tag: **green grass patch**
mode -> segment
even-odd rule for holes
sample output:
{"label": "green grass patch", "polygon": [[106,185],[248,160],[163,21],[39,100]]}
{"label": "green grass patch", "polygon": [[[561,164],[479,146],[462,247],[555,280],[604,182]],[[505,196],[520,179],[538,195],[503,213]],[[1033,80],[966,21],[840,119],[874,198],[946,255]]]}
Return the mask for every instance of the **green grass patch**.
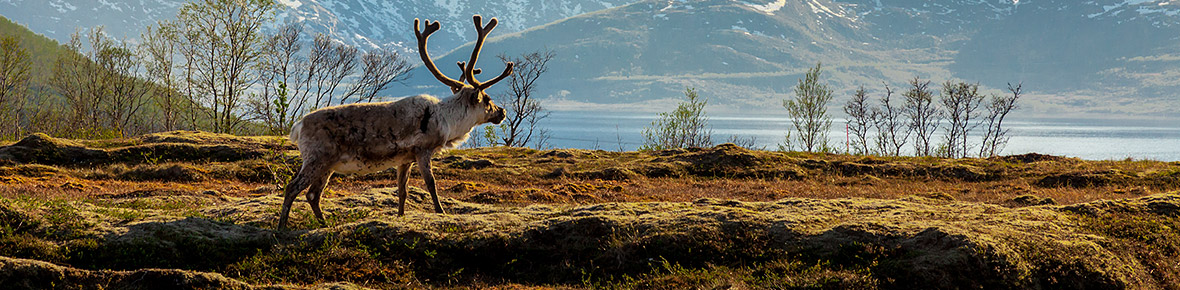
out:
{"label": "green grass patch", "polygon": [[1123,213],[1109,213],[1093,216],[1086,215],[1080,218],[1083,227],[1095,234],[1107,237],[1111,239],[1105,246],[1119,252],[1130,254],[1137,262],[1148,269],[1152,279],[1160,285],[1165,285],[1164,289],[1180,289],[1180,218],[1175,215],[1166,215]]}
{"label": "green grass patch", "polygon": [[338,238],[328,238],[322,242],[302,241],[287,245],[280,245],[266,251],[260,251],[256,254],[226,267],[223,273],[253,283],[282,283],[311,284],[329,282],[350,282],[370,287],[385,288],[402,288],[420,284],[414,274],[414,270],[405,261],[385,258],[367,251],[365,247],[354,244],[350,241]]}

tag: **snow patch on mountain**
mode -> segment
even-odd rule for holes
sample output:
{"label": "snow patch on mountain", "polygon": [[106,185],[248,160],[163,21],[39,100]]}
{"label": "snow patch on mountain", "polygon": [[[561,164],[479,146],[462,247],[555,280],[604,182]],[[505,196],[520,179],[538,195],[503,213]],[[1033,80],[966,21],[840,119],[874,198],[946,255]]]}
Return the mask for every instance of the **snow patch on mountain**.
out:
{"label": "snow patch on mountain", "polygon": [[278,3],[282,5],[286,6],[292,9],[298,9],[302,4],[303,3],[297,0],[278,0]]}
{"label": "snow patch on mountain", "polygon": [[774,0],[776,1],[765,4],[756,4],[748,2],[742,1],[743,4],[752,8],[756,10],[760,11],[769,15],[774,15],[775,12],[778,11],[786,5],[787,0]]}
{"label": "snow patch on mountain", "polygon": [[[827,16],[839,18],[844,18],[852,21],[856,21],[855,20],[846,16],[846,13],[837,6],[837,9],[834,10],[822,4],[815,0],[808,0],[807,3],[812,12],[822,17],[826,15]],[[785,5],[785,0],[774,3],[784,3]]]}
{"label": "snow patch on mountain", "polygon": [[1113,18],[1118,24],[1135,21],[1149,21],[1153,26],[1160,27],[1168,27],[1180,25],[1180,20],[1174,16],[1180,15],[1180,4],[1167,0],[1122,0],[1103,4],[1092,1],[1084,3],[1095,6],[1096,12],[1085,15],[1087,17],[1093,19],[1100,19]]}

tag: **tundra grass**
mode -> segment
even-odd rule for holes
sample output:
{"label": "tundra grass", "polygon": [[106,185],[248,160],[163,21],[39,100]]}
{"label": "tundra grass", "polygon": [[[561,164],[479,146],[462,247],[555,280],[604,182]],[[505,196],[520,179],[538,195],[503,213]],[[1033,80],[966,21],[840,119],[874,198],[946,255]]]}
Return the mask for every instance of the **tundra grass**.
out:
{"label": "tundra grass", "polygon": [[[678,289],[691,288],[806,289],[891,289],[929,286],[959,288],[1166,288],[1180,286],[1180,212],[1180,163],[1137,160],[1093,161],[1033,154],[983,159],[953,159],[830,155],[748,150],[735,146],[643,152],[612,152],[595,150],[500,148],[453,150],[438,155],[433,162],[440,194],[451,215],[432,214],[425,191],[412,187],[407,217],[396,217],[394,172],[334,176],[325,193],[326,222],[315,221],[300,198],[293,207],[291,232],[274,232],[281,188],[300,163],[296,152],[275,140],[180,132],[131,140],[25,141],[42,158],[70,158],[69,154],[121,156],[131,148],[154,148],[152,155],[83,164],[10,162],[0,165],[0,257],[0,274],[11,265],[58,269],[16,258],[45,261],[82,271],[77,281],[114,281],[147,268],[175,269],[259,285],[327,287],[340,286],[388,289],[459,288]],[[218,147],[228,159],[200,159],[179,151]],[[21,150],[0,148],[0,156]],[[415,172],[410,185],[421,186]]]}

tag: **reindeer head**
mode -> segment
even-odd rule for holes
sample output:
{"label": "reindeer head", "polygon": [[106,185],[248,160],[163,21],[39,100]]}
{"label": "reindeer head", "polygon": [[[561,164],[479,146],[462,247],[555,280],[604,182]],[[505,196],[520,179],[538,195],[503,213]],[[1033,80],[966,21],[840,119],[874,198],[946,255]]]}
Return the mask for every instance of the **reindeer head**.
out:
{"label": "reindeer head", "polygon": [[419,54],[425,66],[439,81],[448,86],[454,94],[453,98],[458,98],[461,103],[467,105],[468,111],[482,117],[481,121],[499,124],[505,119],[505,113],[503,109],[495,104],[485,92],[487,88],[509,76],[513,71],[514,63],[506,62],[506,67],[501,75],[487,82],[480,82],[473,77],[482,70],[474,68],[483,44],[488,34],[498,23],[496,18],[492,18],[485,27],[482,23],[481,15],[474,15],[473,19],[478,35],[470,60],[466,62],[457,62],[462,71],[459,80],[451,79],[440,72],[429,55],[426,49],[427,38],[433,33],[441,29],[438,21],[431,22],[427,20],[424,32],[420,30],[419,19],[414,19],[414,28],[418,43]]}

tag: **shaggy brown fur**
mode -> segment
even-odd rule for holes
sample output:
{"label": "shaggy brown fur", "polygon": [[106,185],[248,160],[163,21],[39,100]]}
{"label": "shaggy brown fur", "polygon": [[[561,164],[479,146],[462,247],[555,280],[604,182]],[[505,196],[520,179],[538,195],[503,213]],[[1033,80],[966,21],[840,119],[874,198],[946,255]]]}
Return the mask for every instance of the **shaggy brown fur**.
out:
{"label": "shaggy brown fur", "polygon": [[370,173],[396,167],[398,171],[399,215],[404,214],[409,166],[415,162],[432,197],[436,213],[445,213],[438,198],[430,163],[431,156],[444,148],[453,148],[465,141],[474,126],[488,122],[499,124],[505,117],[504,110],[493,103],[484,90],[512,73],[512,63],[508,63],[504,73],[487,83],[474,80],[474,66],[482,43],[496,23],[494,17],[486,27],[481,27],[482,20],[477,14],[474,18],[479,37],[470,62],[459,64],[465,70],[460,80],[451,79],[437,71],[425,50],[426,37],[440,28],[437,22],[427,24],[425,32],[417,32],[419,20],[415,19],[415,30],[419,40],[420,55],[424,63],[441,82],[450,86],[454,95],[442,100],[428,95],[414,96],[391,102],[342,105],[320,109],[310,113],[293,127],[290,138],[298,147],[303,158],[303,165],[284,190],[284,201],[280,214],[278,229],[285,228],[291,206],[298,193],[307,188],[306,197],[316,218],[324,220],[319,205],[321,195],[333,173]]}

